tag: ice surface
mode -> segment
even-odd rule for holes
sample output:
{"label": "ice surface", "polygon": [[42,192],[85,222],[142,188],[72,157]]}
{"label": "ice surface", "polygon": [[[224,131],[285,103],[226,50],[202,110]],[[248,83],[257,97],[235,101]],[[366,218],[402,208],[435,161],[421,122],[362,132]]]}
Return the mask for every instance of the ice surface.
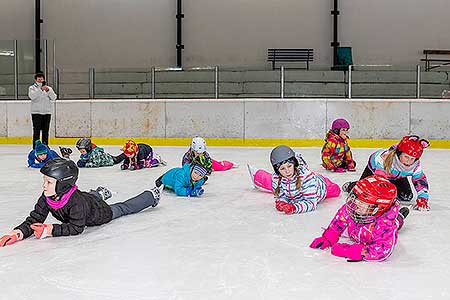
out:
{"label": "ice surface", "polygon": [[[392,256],[386,262],[376,263],[363,262],[349,263],[344,259],[332,256],[329,251],[314,250],[307,247],[313,238],[320,235],[344,200],[344,196],[324,201],[315,212],[288,216],[275,211],[272,195],[251,188],[246,163],[269,170],[269,148],[208,147],[212,157],[218,160],[226,159],[238,163],[240,168],[213,173],[205,187],[205,194],[200,198],[181,198],[165,191],[158,207],[134,215],[123,217],[103,226],[87,228],[80,236],[39,239],[32,238],[0,249],[0,299],[231,299],[402,299],[450,299],[450,289],[448,281],[450,277],[450,206],[448,198],[450,191],[449,176],[450,150],[427,149],[421,162],[430,182],[430,203],[432,210],[428,212],[412,211],[399,235],[399,241]],[[22,222],[31,210],[41,192],[42,177],[38,170],[26,168],[26,156],[29,149],[24,145],[1,145],[0,150],[0,188],[2,195],[0,202],[0,233],[5,233]],[[154,147],[168,162],[168,166],[136,171],[121,171],[119,166],[81,170],[78,185],[82,191],[102,185],[117,193],[108,202],[112,203],[126,199],[152,186],[155,179],[168,169],[179,165],[186,147]],[[358,178],[366,163],[368,156],[375,149],[353,149],[358,165],[356,173],[335,174],[324,171],[320,166],[320,148],[295,148],[304,155],[313,170],[323,173],[339,184]],[[119,146],[105,148],[113,154],[119,154]],[[50,216],[48,222],[54,221]]]}

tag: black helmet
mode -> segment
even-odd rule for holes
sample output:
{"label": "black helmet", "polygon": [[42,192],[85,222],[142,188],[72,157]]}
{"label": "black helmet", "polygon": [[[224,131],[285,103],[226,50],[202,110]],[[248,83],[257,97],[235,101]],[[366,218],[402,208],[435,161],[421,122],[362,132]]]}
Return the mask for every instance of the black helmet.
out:
{"label": "black helmet", "polygon": [[90,151],[92,148],[92,143],[90,139],[88,138],[81,138],[77,141],[76,145],[77,149],[87,149],[85,150]]}
{"label": "black helmet", "polygon": [[299,165],[299,163],[295,156],[295,152],[289,147],[284,145],[280,145],[280,146],[275,147],[272,151],[270,155],[270,160],[275,172],[279,174],[278,168],[284,163],[288,161],[292,161],[294,163],[294,167],[297,168]]}
{"label": "black helmet", "polygon": [[57,180],[55,190],[57,195],[61,195],[65,193],[73,186],[74,186],[77,180],[79,171],[77,166],[73,161],[60,158],[56,158],[47,162],[40,170],[41,173]]}

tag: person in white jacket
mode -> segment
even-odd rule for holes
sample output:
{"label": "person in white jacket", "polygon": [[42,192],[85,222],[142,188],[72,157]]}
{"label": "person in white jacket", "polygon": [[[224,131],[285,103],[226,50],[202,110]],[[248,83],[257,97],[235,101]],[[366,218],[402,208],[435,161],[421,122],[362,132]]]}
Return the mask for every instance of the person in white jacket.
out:
{"label": "person in white jacket", "polygon": [[42,130],[42,143],[48,145],[49,128],[50,124],[51,116],[53,109],[52,101],[56,100],[57,96],[56,94],[50,86],[46,85],[44,73],[37,73],[34,75],[35,83],[29,87],[28,95],[31,100],[31,110],[33,129],[33,148],[34,150],[36,140],[40,140],[41,132]]}

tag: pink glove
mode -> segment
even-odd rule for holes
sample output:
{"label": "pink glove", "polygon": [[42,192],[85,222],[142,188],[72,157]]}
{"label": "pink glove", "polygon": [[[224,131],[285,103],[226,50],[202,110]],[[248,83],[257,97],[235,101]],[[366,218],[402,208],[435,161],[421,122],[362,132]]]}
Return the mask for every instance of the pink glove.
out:
{"label": "pink glove", "polygon": [[33,223],[30,227],[34,230],[34,234],[36,238],[41,239],[43,239],[49,236],[52,236],[53,225],[51,224]]}
{"label": "pink glove", "polygon": [[12,230],[12,231],[5,235],[0,238],[0,247],[2,247],[13,244],[14,243],[23,239],[23,234],[21,230],[17,229],[16,230]]}
{"label": "pink glove", "polygon": [[428,204],[428,200],[422,197],[421,197],[416,200],[416,205],[414,207],[415,210],[423,211],[427,211],[431,209],[430,208]]}
{"label": "pink glove", "polygon": [[311,248],[315,248],[315,249],[319,248],[323,250],[334,245],[339,240],[339,236],[334,230],[327,228],[324,232],[321,237],[316,237],[310,245]]}
{"label": "pink glove", "polygon": [[364,247],[362,244],[353,244],[341,243],[337,243],[333,245],[331,249],[331,253],[336,256],[348,258],[349,263],[350,262],[355,261],[360,261],[364,258],[362,256],[362,251]]}
{"label": "pink glove", "polygon": [[347,171],[343,168],[339,167],[335,169],[334,172],[338,173],[342,173]]}

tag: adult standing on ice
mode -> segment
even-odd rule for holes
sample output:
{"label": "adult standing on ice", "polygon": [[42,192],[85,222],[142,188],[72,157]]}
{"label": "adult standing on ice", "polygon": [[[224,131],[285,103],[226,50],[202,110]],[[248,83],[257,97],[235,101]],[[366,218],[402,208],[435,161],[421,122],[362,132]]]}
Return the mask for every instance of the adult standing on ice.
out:
{"label": "adult standing on ice", "polygon": [[34,148],[37,140],[41,140],[40,136],[42,130],[42,144],[48,145],[49,128],[50,124],[51,116],[53,108],[52,101],[56,100],[57,96],[51,87],[46,84],[45,79],[45,75],[42,73],[36,73],[34,76],[35,83],[29,87],[28,95],[31,100],[31,112],[33,128],[33,139],[32,143]]}

